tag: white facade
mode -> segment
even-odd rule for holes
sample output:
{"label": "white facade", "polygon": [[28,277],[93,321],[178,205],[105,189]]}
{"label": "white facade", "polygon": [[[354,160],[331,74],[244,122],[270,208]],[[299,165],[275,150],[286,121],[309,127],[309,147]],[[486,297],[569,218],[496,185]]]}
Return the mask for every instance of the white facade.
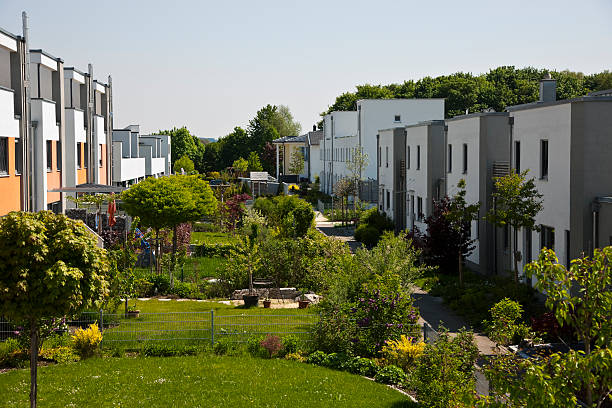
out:
{"label": "white facade", "polygon": [[117,185],[125,183],[127,185],[132,184],[145,177],[145,158],[133,157],[123,157],[123,148],[124,144],[120,141],[113,141],[113,183]]}
{"label": "white facade", "polygon": [[353,111],[341,111],[339,112],[333,112],[324,116],[323,123],[323,139],[320,146],[322,152],[319,156],[323,158],[322,169],[320,175],[322,191],[328,194],[333,194],[333,187],[338,180],[349,175],[346,164],[354,150],[350,150],[358,147],[357,128],[357,112]]}

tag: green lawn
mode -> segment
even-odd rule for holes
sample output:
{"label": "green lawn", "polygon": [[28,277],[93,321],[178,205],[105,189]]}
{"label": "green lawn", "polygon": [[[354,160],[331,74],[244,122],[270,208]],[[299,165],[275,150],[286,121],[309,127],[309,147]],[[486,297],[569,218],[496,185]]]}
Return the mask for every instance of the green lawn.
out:
{"label": "green lawn", "polygon": [[[51,366],[38,368],[39,405],[43,407],[143,407],[331,407],[417,407],[407,397],[385,386],[351,374],[291,361],[255,359],[248,357],[221,357],[209,354],[191,357],[142,358],[95,358],[76,363]],[[14,370],[0,375],[1,406],[12,407],[28,407],[29,370]]]}
{"label": "green lawn", "polygon": [[[136,306],[140,313],[139,318],[125,318],[121,312],[115,315],[104,316],[105,327],[103,344],[104,348],[140,348],[143,344],[153,340],[159,340],[194,345],[210,344],[212,329],[216,340],[224,338],[232,342],[244,342],[253,336],[262,336],[269,333],[281,336],[292,334],[306,341],[310,339],[312,327],[319,317],[313,309],[274,309],[256,308],[246,309],[214,302],[182,301],[172,300],[166,301],[154,300],[136,301]],[[212,316],[211,309],[214,314],[214,325],[211,321]],[[95,313],[90,319],[97,320]],[[129,301],[132,306],[134,301]]]}
{"label": "green lawn", "polygon": [[191,244],[201,244],[203,243],[211,245],[218,244],[233,244],[238,242],[238,237],[234,236],[229,233],[217,232],[191,232]]}

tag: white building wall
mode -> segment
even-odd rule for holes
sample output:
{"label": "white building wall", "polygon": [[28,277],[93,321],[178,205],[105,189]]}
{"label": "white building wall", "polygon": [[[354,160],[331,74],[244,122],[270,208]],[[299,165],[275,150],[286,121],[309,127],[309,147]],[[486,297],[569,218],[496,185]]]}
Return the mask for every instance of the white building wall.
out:
{"label": "white building wall", "polygon": [[310,164],[310,171],[311,177],[310,182],[314,183],[317,176],[319,176],[323,168],[323,164],[322,155],[321,145],[310,145],[310,159],[311,157]]}
{"label": "white building wall", "polygon": [[[393,139],[394,133],[393,129],[386,129],[379,132],[380,160],[378,170],[379,206],[379,210],[385,213],[390,219],[394,220],[394,209],[393,205],[394,189],[394,184],[393,173],[394,169],[393,156],[394,158],[393,149],[394,144]],[[376,153],[372,158],[376,164],[379,161]]]}
{"label": "white building wall", "polygon": [[[407,151],[406,178],[407,220],[406,224],[408,229],[412,230],[414,228],[425,234],[427,227],[424,220],[427,216],[426,203],[431,199],[428,195],[428,191],[432,176],[428,173],[428,166],[427,159],[429,152],[428,129],[428,125],[425,124],[420,126],[407,127],[406,147]],[[424,216],[419,218],[418,211],[418,198],[422,198]],[[419,160],[416,158],[420,149],[420,166],[417,165]]]}
{"label": "white building wall", "polygon": [[[459,120],[451,121],[447,122],[448,129],[447,136],[447,144],[445,153],[448,157],[448,145],[452,145],[452,168],[450,173],[447,168],[447,194],[450,198],[458,192],[457,184],[459,180],[464,179],[466,183],[466,201],[468,205],[480,202],[480,160],[487,160],[484,156],[486,153],[480,151],[481,118],[478,116]],[[480,264],[480,244],[478,240],[478,221],[473,221],[471,238],[475,240],[475,248],[473,253],[466,259],[476,264]],[[463,151],[464,145],[467,145],[467,170],[464,174]]]}
{"label": "white building wall", "polygon": [[85,143],[86,139],[86,133],[84,127],[84,112],[80,110],[70,108],[65,110],[65,155],[62,159],[65,160],[66,178],[66,186],[77,186],[77,165],[78,161],[77,156],[77,143]]}
{"label": "white building wall", "polygon": [[[364,179],[376,179],[376,136],[379,130],[395,127],[415,124],[419,122],[433,120],[444,120],[444,99],[373,99],[371,100],[361,100],[357,102],[358,116],[358,135],[360,142],[370,159],[369,163],[363,176]],[[394,117],[400,115],[400,120],[396,121]]]}
{"label": "white building wall", "polygon": [[[546,225],[555,229],[554,238],[556,255],[563,263],[566,258],[565,230],[570,230],[570,153],[571,131],[571,104],[567,103],[538,108],[515,111],[510,113],[514,119],[513,142],[520,141],[521,171],[529,169],[528,178],[535,178],[535,185],[537,189],[543,196],[543,209],[535,218],[537,225]],[[548,180],[540,179],[540,140],[548,140]],[[536,259],[540,250],[540,233],[532,232],[532,258]],[[520,232],[518,236],[518,249],[523,253],[524,243],[524,233]],[[523,256],[523,262],[519,263],[520,272],[526,260]]]}
{"label": "white building wall", "polygon": [[12,137],[19,138],[19,121],[15,119],[14,108],[14,92],[0,88],[0,136],[7,137]]}
{"label": "white building wall", "polygon": [[33,184],[34,204],[34,209],[38,211],[47,209],[47,172],[46,165],[47,161],[46,144],[47,140],[59,141],[59,128],[56,121],[55,108],[55,103],[40,99],[34,99],[32,102],[31,117],[32,121],[37,123],[33,138],[34,164]]}
{"label": "white building wall", "polygon": [[106,144],[106,137],[104,129],[104,116],[94,115],[94,121],[92,142],[95,147],[93,150],[93,162],[96,169],[94,173],[95,183],[100,183],[100,174],[101,168],[99,164],[100,159],[100,155],[99,146]]}

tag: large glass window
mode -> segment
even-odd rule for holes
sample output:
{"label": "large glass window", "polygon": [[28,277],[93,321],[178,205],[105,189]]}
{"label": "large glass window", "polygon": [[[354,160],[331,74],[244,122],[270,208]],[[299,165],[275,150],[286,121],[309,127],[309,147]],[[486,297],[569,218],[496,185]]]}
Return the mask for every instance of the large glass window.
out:
{"label": "large glass window", "polygon": [[540,232],[540,248],[546,248],[554,250],[555,242],[555,238],[554,234],[555,232],[554,228],[547,226],[542,225]]}
{"label": "large glass window", "polygon": [[9,157],[8,148],[8,138],[6,137],[0,137],[0,174],[5,175],[9,174],[8,173],[8,165],[9,167],[8,161]]}
{"label": "large glass window", "polygon": [[547,179],[548,177],[548,140],[541,140],[540,153],[540,178],[543,179]]}
{"label": "large glass window", "polygon": [[463,174],[466,174],[468,169],[468,148],[467,144],[463,144]]}
{"label": "large glass window", "polygon": [[17,174],[21,174],[22,172],[22,156],[21,145],[21,141],[19,138],[15,138],[15,173]]}
{"label": "large glass window", "polygon": [[46,164],[47,170],[48,172],[52,171],[52,161],[53,157],[52,146],[52,141],[46,141]]}

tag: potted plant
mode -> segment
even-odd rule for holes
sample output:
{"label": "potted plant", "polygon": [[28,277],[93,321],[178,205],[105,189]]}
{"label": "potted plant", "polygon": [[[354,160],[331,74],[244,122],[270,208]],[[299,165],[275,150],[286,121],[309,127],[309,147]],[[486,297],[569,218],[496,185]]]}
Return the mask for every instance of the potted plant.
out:
{"label": "potted plant", "polygon": [[263,301],[264,308],[270,308],[271,306],[271,301],[269,297],[270,296],[266,296],[264,300]]}
{"label": "potted plant", "polygon": [[303,309],[307,308],[310,303],[310,302],[306,297],[304,293],[302,293],[298,301],[298,305],[299,309]]}
{"label": "potted plant", "polygon": [[135,304],[132,306],[128,306],[127,315],[128,318],[138,318],[139,316],[140,310],[138,310],[137,311],[136,306]]}

